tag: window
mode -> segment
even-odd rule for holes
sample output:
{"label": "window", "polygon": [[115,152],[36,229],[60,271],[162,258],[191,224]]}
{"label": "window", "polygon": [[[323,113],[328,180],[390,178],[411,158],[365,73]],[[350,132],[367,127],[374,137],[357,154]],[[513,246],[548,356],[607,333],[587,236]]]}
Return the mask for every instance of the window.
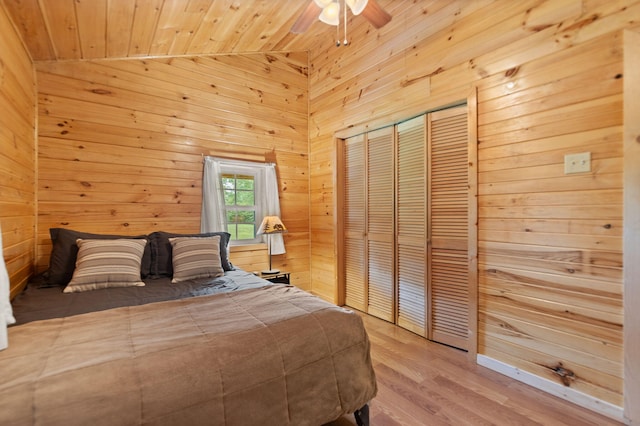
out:
{"label": "window", "polygon": [[220,168],[219,180],[220,184],[222,211],[223,229],[231,234],[230,240],[231,244],[252,244],[262,242],[261,237],[256,235],[257,229],[263,217],[263,207],[264,189],[263,179],[260,169],[252,168],[237,164],[222,164]]}
{"label": "window", "polygon": [[[266,214],[280,216],[278,185],[275,164],[271,163],[261,163],[205,157],[204,161],[202,195],[201,232],[211,232],[226,231],[231,234],[230,245],[242,245],[263,243],[265,240],[262,235],[255,236],[257,229]],[[272,254],[282,254],[286,252],[282,235],[276,234],[270,238]]]}
{"label": "window", "polygon": [[244,240],[252,240],[256,238],[257,219],[256,192],[256,181],[255,176],[251,175],[230,173],[224,173],[221,176],[227,231],[231,234],[231,240],[235,241]]}

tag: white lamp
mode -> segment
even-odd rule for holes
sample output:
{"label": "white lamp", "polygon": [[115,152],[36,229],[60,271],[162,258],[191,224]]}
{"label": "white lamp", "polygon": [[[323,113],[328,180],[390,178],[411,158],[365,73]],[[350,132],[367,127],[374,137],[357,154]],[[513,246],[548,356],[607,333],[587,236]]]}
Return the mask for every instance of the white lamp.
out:
{"label": "white lamp", "polygon": [[[322,12],[320,16],[320,20],[331,25],[338,25],[337,21],[340,8],[340,0],[314,0],[317,6],[321,8]],[[345,0],[345,2],[354,15],[359,15],[364,10],[368,3],[368,0]],[[323,17],[331,16],[330,22],[326,22],[323,18]]]}
{"label": "white lamp", "polygon": [[260,225],[256,235],[266,234],[268,238],[269,262],[269,270],[262,271],[263,274],[275,274],[281,272],[277,269],[272,269],[271,248],[271,234],[284,233],[288,231],[278,216],[266,216]]}
{"label": "white lamp", "polygon": [[359,15],[364,9],[367,6],[368,0],[346,0],[346,2],[349,7],[354,15]]}
{"label": "white lamp", "polygon": [[347,8],[351,10],[354,15],[358,15],[364,11],[368,3],[368,0],[314,0],[316,5],[321,8],[321,12],[319,16],[319,20],[327,24],[332,25],[337,27],[337,33],[339,33],[339,29],[340,21],[339,17],[341,9],[341,2],[344,9],[344,39],[342,42],[338,39],[335,46],[339,46],[343,44],[346,46],[349,42],[347,38]]}
{"label": "white lamp", "polygon": [[338,2],[329,2],[323,9],[319,17],[319,20],[327,24],[335,26],[339,25],[339,21],[340,5]]}

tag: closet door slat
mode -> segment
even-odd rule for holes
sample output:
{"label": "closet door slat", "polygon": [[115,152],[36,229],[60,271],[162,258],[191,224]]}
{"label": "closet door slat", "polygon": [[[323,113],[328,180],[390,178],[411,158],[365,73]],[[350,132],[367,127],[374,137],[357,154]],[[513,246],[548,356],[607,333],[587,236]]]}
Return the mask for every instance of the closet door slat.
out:
{"label": "closet door slat", "polygon": [[349,306],[394,323],[415,333],[441,343],[468,350],[474,342],[469,321],[478,300],[472,299],[476,274],[472,269],[470,254],[474,254],[475,228],[477,209],[473,203],[475,191],[470,185],[478,184],[474,174],[475,155],[469,142],[473,137],[470,111],[466,105],[432,112],[389,127],[371,131],[346,139],[342,148],[344,168],[344,255],[341,261],[344,266],[345,303]]}
{"label": "closet door slat", "polygon": [[365,229],[366,225],[365,219],[366,205],[365,193],[366,171],[364,136],[360,135],[345,140],[344,159],[345,172],[344,213],[344,222],[345,237],[344,241],[345,283],[345,304],[361,311],[366,311],[367,304],[366,291]]}
{"label": "closet door slat", "polygon": [[468,148],[467,107],[460,107],[441,113],[432,113],[429,122],[430,148],[431,169],[430,167],[431,208],[430,229],[431,233],[430,262],[430,339],[463,349],[468,349],[469,326],[468,321],[469,298],[468,247]]}
{"label": "closet door slat", "polygon": [[426,249],[427,227],[427,191],[425,115],[400,124],[397,127],[397,254],[397,268],[398,307],[397,324],[421,336],[426,336],[425,296],[426,292]]}
{"label": "closet door slat", "polygon": [[393,322],[395,318],[395,291],[394,287],[395,267],[394,259],[395,223],[394,207],[395,203],[395,184],[394,175],[395,171],[394,140],[393,128],[389,127],[367,133],[367,203],[368,277],[368,314]]}

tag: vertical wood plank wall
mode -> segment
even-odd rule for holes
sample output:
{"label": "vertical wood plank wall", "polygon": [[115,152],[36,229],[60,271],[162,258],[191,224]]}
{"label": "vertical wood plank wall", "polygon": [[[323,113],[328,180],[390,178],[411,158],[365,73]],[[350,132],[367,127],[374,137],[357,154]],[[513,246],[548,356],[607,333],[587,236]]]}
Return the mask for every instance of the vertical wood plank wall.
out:
{"label": "vertical wood plank wall", "polygon": [[277,163],[282,219],[289,231],[285,236],[287,254],[274,257],[274,265],[292,272],[292,282],[303,288],[309,288],[309,205],[308,168],[307,53],[260,54],[132,60],[109,60],[37,63],[39,105],[38,270],[46,269],[50,250],[49,227],[64,227],[90,232],[136,235],[161,230],[176,232],[198,232],[200,228],[202,154]]}
{"label": "vertical wood plank wall", "polygon": [[[623,373],[622,362],[622,215],[623,191],[622,168],[622,135],[623,29],[637,27],[640,20],[640,1],[617,2],[570,0],[554,1],[419,1],[379,0],[394,19],[378,32],[363,24],[358,16],[350,21],[351,45],[337,49],[331,37],[310,52],[311,279],[314,293],[335,301],[336,283],[333,189],[336,131],[341,138],[361,130],[380,127],[452,101],[475,86],[478,92],[479,314],[479,353],[561,384],[553,369],[560,364],[576,373],[571,388],[621,407],[622,403]],[[564,155],[591,152],[591,172],[571,175],[564,174]]]}
{"label": "vertical wood plank wall", "polygon": [[24,286],[33,272],[35,253],[36,199],[35,189],[36,173],[36,142],[35,138],[36,114],[36,80],[32,62],[11,22],[5,12],[4,6],[0,5],[0,222],[2,230],[3,252],[10,278],[12,298]]}

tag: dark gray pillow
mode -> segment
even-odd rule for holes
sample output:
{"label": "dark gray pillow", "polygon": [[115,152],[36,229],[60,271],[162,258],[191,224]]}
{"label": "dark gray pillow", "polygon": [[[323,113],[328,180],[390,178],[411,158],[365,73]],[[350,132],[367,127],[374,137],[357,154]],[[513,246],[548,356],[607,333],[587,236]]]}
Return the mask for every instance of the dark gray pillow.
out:
{"label": "dark gray pillow", "polygon": [[[147,235],[131,236],[100,234],[95,234],[71,230],[63,228],[50,228],[50,234],[52,242],[52,249],[50,257],[49,268],[43,275],[47,286],[63,286],[68,284],[73,275],[77,258],[78,248],[76,241],[78,239],[120,239],[124,238],[133,239],[148,239]],[[141,264],[141,275],[143,278],[147,276],[151,273],[151,266],[152,260],[149,240],[145,248]]]}
{"label": "dark gray pillow", "polygon": [[224,271],[235,270],[229,260],[228,253],[228,247],[230,238],[230,234],[226,232],[198,233],[199,234],[180,234],[161,231],[157,231],[149,234],[150,243],[152,247],[153,259],[151,274],[154,276],[173,276],[172,253],[172,247],[169,238],[184,237],[203,237],[220,236],[220,260]]}

